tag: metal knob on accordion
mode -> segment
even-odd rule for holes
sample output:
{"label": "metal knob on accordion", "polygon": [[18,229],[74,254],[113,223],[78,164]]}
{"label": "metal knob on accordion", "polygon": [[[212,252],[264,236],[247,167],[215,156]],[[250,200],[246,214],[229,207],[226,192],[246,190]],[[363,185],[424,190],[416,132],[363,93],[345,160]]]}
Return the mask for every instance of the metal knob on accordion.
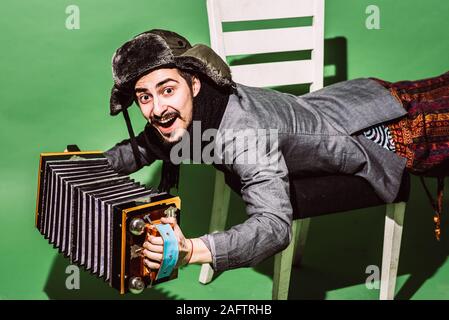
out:
{"label": "metal knob on accordion", "polygon": [[130,232],[134,235],[142,235],[145,230],[145,223],[143,219],[137,218],[135,218],[131,220],[129,227]]}
{"label": "metal knob on accordion", "polygon": [[[179,197],[144,186],[125,175],[115,172],[102,152],[88,152],[75,151],[60,153],[43,153],[40,157],[35,225],[46,239],[74,264],[81,266],[102,279],[121,292],[141,293],[146,287],[177,278],[178,269],[174,268],[173,259],[177,257],[172,232],[169,225],[162,225],[159,220],[163,217],[176,217],[179,224],[180,202]],[[149,233],[157,234],[163,230],[165,254],[165,243],[172,251],[168,252],[164,270],[147,270],[140,251]]]}

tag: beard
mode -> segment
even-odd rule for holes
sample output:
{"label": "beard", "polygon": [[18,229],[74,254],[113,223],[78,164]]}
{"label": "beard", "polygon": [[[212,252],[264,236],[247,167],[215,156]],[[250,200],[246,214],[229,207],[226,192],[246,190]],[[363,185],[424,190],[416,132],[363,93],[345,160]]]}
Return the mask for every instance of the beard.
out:
{"label": "beard", "polygon": [[[192,121],[187,122],[187,128],[188,129],[180,128],[175,128],[175,129],[171,131],[169,136],[165,135],[164,135],[155,127],[153,123],[149,121],[153,129],[157,134],[156,135],[164,148],[169,150],[178,143],[181,142],[185,135],[189,135],[190,131],[191,131],[190,127],[192,126]],[[176,117],[182,120],[180,121],[186,122],[181,116]]]}

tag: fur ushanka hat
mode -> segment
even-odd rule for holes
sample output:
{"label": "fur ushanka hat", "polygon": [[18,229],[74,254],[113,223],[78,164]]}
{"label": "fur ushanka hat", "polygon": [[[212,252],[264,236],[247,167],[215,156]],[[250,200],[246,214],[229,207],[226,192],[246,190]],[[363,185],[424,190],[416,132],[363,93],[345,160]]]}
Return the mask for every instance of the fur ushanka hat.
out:
{"label": "fur ushanka hat", "polygon": [[200,73],[206,76],[219,86],[233,86],[230,68],[212,49],[205,45],[201,44],[197,44],[192,47],[188,40],[176,33],[166,30],[154,29],[138,35],[118,48],[112,58],[112,66],[114,85],[111,92],[110,105],[110,114],[114,116],[130,106],[134,100],[134,87],[135,83],[139,78],[153,70],[163,67],[174,67],[186,71],[190,71],[194,73]]}

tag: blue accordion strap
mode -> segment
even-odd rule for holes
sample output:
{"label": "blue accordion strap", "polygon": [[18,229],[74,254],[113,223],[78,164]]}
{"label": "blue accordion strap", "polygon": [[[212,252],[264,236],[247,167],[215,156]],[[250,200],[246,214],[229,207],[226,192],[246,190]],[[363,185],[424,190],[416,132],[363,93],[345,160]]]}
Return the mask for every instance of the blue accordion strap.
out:
{"label": "blue accordion strap", "polygon": [[162,279],[170,276],[174,269],[176,265],[179,255],[178,242],[173,230],[169,224],[156,224],[155,226],[163,239],[164,243],[163,258],[161,266],[157,275],[156,280]]}

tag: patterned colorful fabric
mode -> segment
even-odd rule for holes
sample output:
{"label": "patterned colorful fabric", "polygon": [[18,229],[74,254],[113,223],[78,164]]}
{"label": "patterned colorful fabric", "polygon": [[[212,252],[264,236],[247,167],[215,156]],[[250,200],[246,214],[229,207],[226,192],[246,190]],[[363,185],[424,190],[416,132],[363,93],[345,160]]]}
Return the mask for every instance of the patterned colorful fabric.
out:
{"label": "patterned colorful fabric", "polygon": [[395,144],[396,153],[407,158],[407,168],[409,172],[417,175],[434,176],[449,175],[449,71],[441,76],[415,81],[403,81],[392,83],[377,79],[374,79],[390,90],[391,94],[397,98],[408,112],[407,116],[387,124]]}
{"label": "patterned colorful fabric", "polygon": [[[406,167],[409,172],[420,176],[421,181],[435,213],[434,218],[436,239],[440,240],[441,231],[440,227],[443,198],[444,177],[449,175],[449,71],[440,76],[414,81],[401,81],[393,83],[373,78],[390,91],[391,94],[397,98],[408,112],[406,116],[386,124],[392,135],[395,146],[395,153],[407,159]],[[435,200],[431,195],[422,176],[430,176],[437,177],[437,199]]]}

